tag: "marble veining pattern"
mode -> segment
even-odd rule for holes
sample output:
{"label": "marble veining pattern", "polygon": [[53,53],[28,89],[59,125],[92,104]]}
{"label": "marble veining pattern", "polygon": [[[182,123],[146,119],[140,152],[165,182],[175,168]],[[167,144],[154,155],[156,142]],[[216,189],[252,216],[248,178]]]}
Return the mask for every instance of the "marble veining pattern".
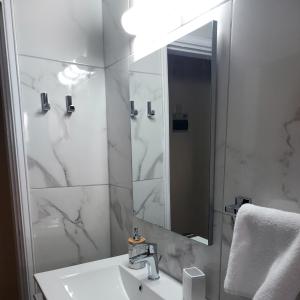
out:
{"label": "marble veining pattern", "polygon": [[162,179],[152,179],[146,180],[133,182],[133,188],[134,210],[134,214],[136,217],[165,228],[165,203],[163,195],[163,188],[162,183],[163,183]]}
{"label": "marble veining pattern", "polygon": [[[183,267],[194,265],[200,267],[208,276],[207,287],[208,295],[208,299],[213,300],[219,299],[219,273],[220,247],[222,214],[216,211],[214,219],[215,224],[214,229],[214,245],[208,247],[193,241],[154,225],[136,218],[134,218],[134,224],[140,228],[143,234],[149,242],[158,242],[159,251],[163,256],[160,265],[163,270],[179,280],[181,280],[182,272]],[[219,211],[223,211],[223,190],[224,158],[226,123],[226,116],[223,109],[227,110],[227,79],[229,51],[230,29],[231,1],[217,8],[213,17],[218,21],[218,97],[218,104],[221,105],[218,113],[218,120],[217,127],[221,129],[220,134],[217,139],[216,183],[215,187],[215,206]],[[110,185],[111,213],[112,256],[127,252],[127,241],[128,235],[131,231],[132,213],[132,187],[127,188]],[[108,126],[113,126],[116,118],[120,119],[119,127],[123,129],[118,136],[117,129],[113,137],[114,139],[112,145],[116,145],[116,140],[121,139],[125,136],[130,136],[130,124],[127,119],[123,119],[123,111],[121,115],[113,114],[108,115]],[[124,174],[120,177],[127,176],[131,179],[131,168],[127,170],[116,166],[111,177],[117,177],[119,173]],[[109,24],[107,19],[104,25],[104,31],[112,29],[113,33],[105,36],[115,37],[119,35]],[[129,78],[125,76],[120,79],[125,92]],[[121,106],[122,101],[120,97],[116,97],[116,107]],[[106,49],[112,49],[113,43],[109,44],[111,39],[107,39]],[[124,151],[123,155],[131,151],[129,143],[129,148],[117,151]],[[139,155],[143,154],[143,148],[141,147]],[[119,60],[123,55],[117,55]],[[125,70],[125,66],[119,68]],[[117,38],[113,42],[118,42]],[[108,103],[112,100],[108,98]],[[108,13],[105,17],[109,18]]]}
{"label": "marble veining pattern", "polygon": [[[226,167],[224,197],[225,204],[231,204],[235,196],[239,194],[252,197],[255,204],[294,212],[300,212],[300,189],[299,185],[300,163],[300,144],[299,140],[300,128],[300,95],[299,80],[300,66],[299,59],[300,35],[297,29],[300,25],[299,13],[300,3],[293,1],[280,2],[268,0],[263,3],[258,0],[250,1],[243,0],[234,2],[233,17],[230,78]],[[225,214],[223,224],[222,263],[222,278],[220,287],[222,300],[230,299],[245,299],[226,294],[223,289],[223,283],[226,272],[233,230],[233,226],[231,218]],[[256,18],[252,19],[255,12]]]}
{"label": "marble veining pattern", "polygon": [[111,229],[111,236],[113,236],[111,243],[111,252],[112,256],[124,254],[128,252],[128,238],[132,233],[132,220],[133,216],[132,195],[132,191],[129,189],[114,186],[110,185],[110,207]]}
{"label": "marble veining pattern", "polygon": [[[130,72],[130,99],[135,101],[135,107],[138,111],[136,118],[131,120],[132,153],[132,157],[133,181],[157,178],[161,178],[163,173],[162,167],[163,161],[163,116],[162,112],[163,102],[161,75],[157,75],[134,72]],[[152,109],[155,110],[155,116],[152,118],[148,118],[147,113],[147,101],[151,101]]]}
{"label": "marble veining pattern", "polygon": [[128,61],[125,59],[113,65],[105,70],[106,80],[107,115],[108,129],[108,150],[109,178],[110,184],[126,188],[130,188],[132,184],[130,172],[131,168],[131,142],[130,131],[128,131],[130,124],[130,118],[128,78]]}
{"label": "marble veining pattern", "polygon": [[31,191],[31,206],[32,222],[36,271],[39,272],[94,260],[108,257],[110,254],[110,237],[109,214],[109,201],[108,186],[92,186],[88,187],[57,188],[45,189],[36,189]]}
{"label": "marble veining pattern", "polygon": [[188,239],[182,236],[136,218],[134,218],[134,225],[139,227],[142,233],[146,238],[148,242],[153,242],[158,243],[159,254],[161,254],[162,258],[160,262],[160,268],[178,280],[182,280],[182,269],[186,267],[195,266],[201,269],[207,276],[207,299],[219,299],[219,292],[218,288],[219,284],[219,271],[221,240],[221,233],[222,213],[214,212],[214,238],[213,245],[209,247],[205,245]]}
{"label": "marble veining pattern", "polygon": [[300,106],[295,111],[294,115],[288,120],[284,122],[283,126],[286,137],[285,141],[286,143],[286,150],[283,154],[280,160],[282,164],[283,172],[284,179],[281,187],[283,194],[289,201],[294,202],[299,205],[300,201],[298,194],[297,183],[292,187],[288,185],[291,184],[295,174],[300,167],[298,162],[299,158],[299,154],[300,144],[297,138],[295,138],[299,135],[300,129]]}
{"label": "marble veining pattern", "polygon": [[[103,184],[108,184],[107,149],[107,136],[105,90],[104,70],[95,68],[78,66],[69,64],[20,56],[19,58],[20,66],[25,135],[25,140],[28,152],[28,161],[30,184],[32,188],[38,188]],[[51,108],[47,113],[41,113],[40,92],[47,92]],[[65,95],[72,95],[75,112],[71,115],[66,115]],[[70,71],[75,76],[72,80],[68,76]]]}
{"label": "marble veining pattern", "polygon": [[[300,169],[299,158],[300,143],[298,137],[300,132],[299,101],[300,89],[296,79],[300,71],[299,54],[295,53],[295,47],[299,47],[299,41],[292,38],[293,34],[300,36],[298,32],[286,34],[285,30],[294,30],[296,22],[300,26],[299,17],[293,12],[300,8],[294,3],[289,8],[285,7],[286,13],[275,10],[269,11],[256,0],[252,4],[241,1],[236,7],[238,11],[244,10],[255,11],[259,8],[260,12],[255,23],[254,32],[250,40],[245,40],[245,35],[254,23],[249,14],[246,20],[241,20],[237,13],[234,17],[237,28],[233,25],[233,42],[232,57],[234,63],[231,72],[230,98],[228,125],[227,153],[225,201],[231,201],[234,193],[241,193],[253,197],[255,203],[265,206],[294,211],[299,211],[299,196],[300,190],[297,178]],[[264,36],[281,32],[286,39],[285,43],[275,39],[267,43],[262,42]],[[291,15],[285,28],[281,28],[275,21],[274,15],[284,19],[287,14]],[[252,53],[248,48],[250,44],[257,45],[256,54]],[[269,55],[269,48],[276,49]],[[271,113],[270,117],[266,120],[265,116]],[[240,85],[244,88],[236,88]]]}

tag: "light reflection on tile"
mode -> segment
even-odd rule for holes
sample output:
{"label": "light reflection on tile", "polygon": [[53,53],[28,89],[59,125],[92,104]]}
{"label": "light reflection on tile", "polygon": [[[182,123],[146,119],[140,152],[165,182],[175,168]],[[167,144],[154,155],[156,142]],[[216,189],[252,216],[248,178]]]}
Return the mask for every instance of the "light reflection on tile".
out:
{"label": "light reflection on tile", "polygon": [[25,1],[17,0],[14,3],[17,45],[18,54],[33,56],[62,61],[71,62],[100,67],[104,67],[103,54],[103,44],[102,5],[102,1],[92,0],[79,1],[69,0],[43,0],[45,1],[29,0]]}
{"label": "light reflection on tile", "polygon": [[130,52],[130,36],[126,33],[121,24],[121,17],[125,10],[127,10],[129,6],[129,0],[113,0],[115,1],[107,0],[103,0],[103,10],[104,32],[104,52],[105,66],[108,66],[122,59],[126,59]]}
{"label": "light reflection on tile", "polygon": [[[20,67],[22,102],[25,120],[25,135],[28,157],[30,184],[34,188],[104,184],[108,184],[107,155],[107,136],[104,70],[95,68],[80,67],[63,63],[19,56]],[[51,108],[47,113],[42,113],[40,96],[41,92],[47,92]],[[72,95],[75,112],[71,115],[66,115],[66,95]],[[67,85],[60,81],[59,74],[64,74],[74,78]],[[74,70],[78,71],[75,75]]]}

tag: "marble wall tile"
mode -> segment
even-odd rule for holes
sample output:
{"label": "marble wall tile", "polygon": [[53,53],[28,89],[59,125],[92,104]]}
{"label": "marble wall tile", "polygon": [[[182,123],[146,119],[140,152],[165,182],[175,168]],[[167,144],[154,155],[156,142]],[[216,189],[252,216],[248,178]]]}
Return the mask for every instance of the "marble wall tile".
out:
{"label": "marble wall tile", "polygon": [[[129,78],[130,94],[130,100],[135,101],[135,107],[138,111],[138,115],[133,119],[131,119],[131,132],[132,154],[132,163],[133,181],[149,179],[160,178],[163,176],[163,142],[164,138],[163,131],[163,96],[162,77],[159,75],[135,72],[130,72]],[[152,108],[155,112],[155,116],[152,118],[147,117],[147,101],[151,101]]]}
{"label": "marble wall tile", "polygon": [[128,253],[128,238],[132,233],[132,220],[133,216],[132,195],[132,191],[129,189],[114,186],[110,184],[110,207],[111,229],[111,254],[112,256],[124,254]]}
{"label": "marble wall tile", "polygon": [[158,50],[137,61],[134,61],[134,56],[133,54],[130,58],[130,64],[129,68],[131,72],[136,72],[152,74],[162,75],[162,67],[163,69],[162,60],[162,50]]}
{"label": "marble wall tile", "polygon": [[[208,275],[207,291],[208,290],[207,298],[211,300],[215,300],[219,299],[219,280],[221,241],[222,214],[216,211],[214,219],[214,241],[212,246],[206,246],[159,227],[135,218],[133,220],[134,225],[138,226],[146,237],[148,241],[158,242],[160,253],[164,256],[159,266],[169,274],[180,280],[182,275],[182,268],[187,266],[196,265],[205,271]],[[217,145],[215,193],[215,208],[220,211],[223,211],[223,190],[224,158],[226,123],[227,95],[229,50],[230,36],[231,12],[231,1],[215,10],[214,17],[218,22],[218,106],[217,127],[220,133],[217,136]],[[116,207],[111,210],[111,222],[112,254],[116,255],[128,252],[127,241],[128,236],[131,232],[133,202],[132,199],[132,186],[129,190],[111,185],[110,188],[110,194],[111,206]],[[116,123],[118,125],[113,138],[117,141],[122,141],[124,135],[130,136],[130,123],[128,127],[128,119],[123,118],[125,109],[116,114],[109,114],[108,125]],[[127,178],[131,178],[131,169],[126,169],[125,165],[120,164],[120,168],[116,163],[112,176],[116,176],[120,173]],[[118,84],[126,89],[126,85],[129,79],[125,77],[120,77]],[[121,151],[122,154],[131,152],[130,143]],[[111,100],[108,97],[108,107]],[[115,104],[118,106],[121,102],[121,100]],[[118,118],[121,122],[114,122]],[[104,31],[107,27],[104,24]],[[125,205],[126,209],[121,210]],[[116,74],[121,72],[116,70]],[[118,130],[122,133],[118,135]],[[110,89],[114,89],[112,85]]]}
{"label": "marble wall tile", "polygon": [[87,0],[83,1],[75,0],[46,0],[42,1],[36,0],[29,0],[25,1],[17,0],[14,3],[18,53],[26,55],[88,65],[103,67],[103,36],[102,13],[102,2],[95,0]]}
{"label": "marble wall tile", "polygon": [[105,69],[106,83],[107,114],[108,136],[109,177],[110,184],[117,186],[128,188],[132,188],[131,165],[131,148],[130,125],[129,89],[128,80],[128,63],[127,58],[115,64],[110,67]]}
{"label": "marble wall tile", "polygon": [[[300,70],[300,54],[298,50],[300,46],[299,20],[300,3],[296,1],[288,1],[284,2],[267,0],[263,2],[256,0],[252,1],[240,0],[234,2],[232,32],[231,59],[227,140],[224,200],[226,205],[234,202],[234,196],[241,195],[252,197],[255,204],[295,212],[300,212],[300,188],[298,182],[300,171],[300,149],[299,136],[300,132],[299,101],[300,89],[298,81]],[[223,290],[223,284],[226,271],[233,229],[231,218],[225,215],[223,229],[221,299],[244,299],[225,294]]]}
{"label": "marble wall tile", "polygon": [[182,269],[186,267],[195,266],[203,270],[207,277],[207,299],[214,300],[219,299],[219,277],[221,241],[222,215],[221,213],[215,212],[214,219],[214,240],[212,246],[207,246],[191,240],[177,234],[138,219],[134,218],[134,225],[139,227],[148,242],[153,242],[158,243],[158,251],[162,256],[160,264],[160,268],[175,278],[181,281],[182,279]]}
{"label": "marble wall tile", "polygon": [[109,192],[107,184],[102,186],[77,187],[67,188],[35,189],[31,189],[31,212],[35,262],[35,271],[39,272],[72,265],[89,261],[105,258],[110,256],[110,236],[109,213]]}
{"label": "marble wall tile", "polygon": [[166,207],[163,192],[163,179],[151,179],[149,180],[137,181],[133,182],[133,194],[134,204],[133,202],[134,210],[134,215],[139,218],[143,220],[162,227],[166,227],[165,220],[165,209]]}
{"label": "marble wall tile", "polygon": [[[84,185],[108,184],[107,151],[107,134],[104,69],[91,68],[46,60],[19,56],[22,100],[25,132],[25,141],[27,147],[30,185],[35,188]],[[46,114],[41,113],[40,92],[47,92],[51,108]],[[65,95],[72,95],[76,111],[71,115],[66,115]],[[68,77],[70,73],[75,76],[72,80]]]}
{"label": "marble wall tile", "polygon": [[[265,206],[289,210],[296,212],[300,212],[300,187],[298,183],[298,176],[300,172],[300,144],[299,140],[300,128],[299,110],[300,106],[300,87],[297,80],[300,73],[300,54],[298,50],[300,46],[300,33],[295,29],[300,27],[299,9],[300,3],[293,1],[287,1],[281,6],[278,1],[267,0],[264,4],[257,0],[251,2],[240,0],[235,3],[234,10],[232,34],[231,65],[229,97],[227,152],[225,192],[225,203],[231,203],[235,195],[240,194],[252,197],[255,203]],[[278,21],[279,19],[284,21],[285,27]],[[254,21],[253,12],[258,12]]]}
{"label": "marble wall tile", "polygon": [[121,59],[127,58],[130,53],[130,37],[124,30],[121,24],[121,18],[123,14],[129,7],[129,0],[103,0],[103,11],[104,33],[104,52],[105,66],[111,65],[117,61]]}
{"label": "marble wall tile", "polygon": [[[208,299],[212,300],[219,299],[219,278],[221,239],[221,227],[222,217],[221,213],[216,212],[214,220],[215,221],[214,234],[214,242],[212,246],[205,246],[176,234],[138,219],[134,218],[134,225],[139,226],[148,241],[158,242],[160,251],[164,255],[160,264],[163,270],[180,280],[182,275],[182,268],[188,266],[195,265],[203,269],[208,275]],[[131,187],[130,190],[110,185],[110,193],[111,207],[115,207],[111,211],[112,254],[115,255],[127,252],[127,237],[131,233],[132,211],[132,200]],[[216,10],[215,17],[219,23],[218,48],[218,64],[219,68],[218,73],[218,103],[220,102],[223,108],[227,108],[227,79],[229,52],[230,20],[231,10],[231,3],[229,2]],[[226,126],[217,138],[217,150],[221,154],[217,157],[216,164],[216,171],[218,178],[216,181],[216,202],[215,206],[219,211],[223,211],[223,189],[224,157],[225,138]],[[122,140],[125,135],[130,136],[130,127],[120,110],[120,114],[107,114],[112,121],[108,120],[108,124],[112,124],[116,118],[121,118],[113,138],[117,141]],[[116,163],[112,176],[116,176],[119,172],[126,178],[126,172],[131,179],[131,170],[119,167]],[[226,120],[220,109],[217,126],[222,129]],[[118,85],[123,85],[125,90],[129,79],[121,76]],[[131,150],[129,143],[129,148],[124,147],[121,153],[126,153]],[[115,47],[110,45],[108,40],[107,46]],[[121,134],[117,134],[122,128]],[[104,31],[107,27],[104,24]],[[108,98],[108,103],[112,100]],[[121,101],[115,103],[119,105]],[[112,85],[110,89],[114,89]]]}

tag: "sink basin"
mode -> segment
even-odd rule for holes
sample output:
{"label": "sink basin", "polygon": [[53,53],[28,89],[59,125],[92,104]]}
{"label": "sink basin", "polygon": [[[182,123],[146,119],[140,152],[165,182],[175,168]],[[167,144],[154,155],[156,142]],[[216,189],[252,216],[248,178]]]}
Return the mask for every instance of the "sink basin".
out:
{"label": "sink basin", "polygon": [[160,280],[152,281],[147,279],[147,269],[133,270],[128,268],[128,255],[124,255],[115,257],[52,271],[36,274],[35,278],[44,295],[47,300],[68,300],[72,299],[77,300],[172,300],[182,300],[182,287],[180,283],[163,272],[160,272]]}

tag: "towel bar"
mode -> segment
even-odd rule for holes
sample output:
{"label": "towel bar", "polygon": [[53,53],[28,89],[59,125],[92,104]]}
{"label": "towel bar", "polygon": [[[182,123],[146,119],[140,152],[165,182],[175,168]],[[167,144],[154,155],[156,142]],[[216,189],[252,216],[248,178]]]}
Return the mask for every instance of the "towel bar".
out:
{"label": "towel bar", "polygon": [[235,204],[227,205],[225,207],[225,212],[234,217],[237,215],[238,211],[242,205],[252,203],[252,199],[248,197],[241,196],[237,196],[235,199]]}

